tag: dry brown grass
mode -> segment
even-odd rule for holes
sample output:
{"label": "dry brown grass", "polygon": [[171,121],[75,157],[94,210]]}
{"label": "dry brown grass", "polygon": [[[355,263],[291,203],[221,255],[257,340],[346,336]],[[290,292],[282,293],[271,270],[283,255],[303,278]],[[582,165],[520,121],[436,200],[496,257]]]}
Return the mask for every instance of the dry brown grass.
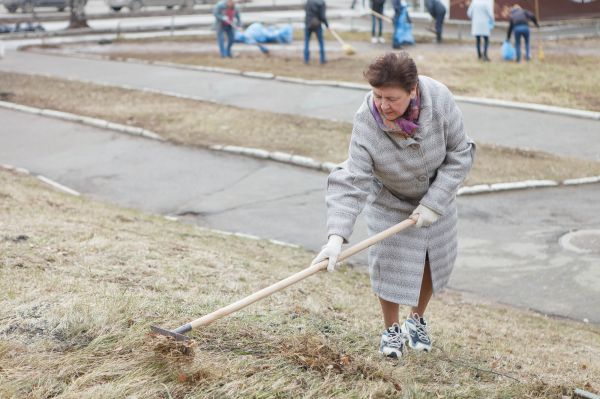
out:
{"label": "dry brown grass", "polygon": [[[568,51],[569,47],[589,48],[598,42],[593,40],[564,41],[545,45],[546,55],[543,61],[535,59],[530,62],[521,64],[502,62],[498,48],[491,47],[492,63],[480,63],[475,60],[473,46],[457,45],[446,45],[442,47],[422,46],[405,48],[416,60],[420,73],[444,82],[455,94],[536,103],[589,110],[600,111],[600,80],[592,73],[600,59],[600,55],[580,54]],[[340,80],[364,83],[362,72],[366,66],[382,49],[360,49],[358,56],[344,57],[340,54],[330,53],[328,65],[322,67],[303,65],[300,50],[293,53],[273,53],[266,63],[262,55],[255,53],[240,53],[233,59],[222,59],[216,56],[216,46],[213,51],[203,53],[167,52],[153,52],[151,47],[142,53],[120,52],[117,47],[111,54],[114,59],[129,58],[165,61],[184,64],[215,66],[251,71],[271,72],[277,75],[300,77],[308,79]],[[350,38],[362,40],[363,32],[348,33]],[[537,48],[533,44],[532,54],[536,54]],[[145,40],[146,45],[152,41]]]}
{"label": "dry brown grass", "polygon": [[7,398],[172,398],[393,397],[420,398],[558,398],[578,387],[597,392],[600,388],[600,329],[573,321],[555,320],[529,312],[491,304],[477,303],[451,291],[433,299],[429,309],[435,350],[427,356],[410,353],[399,363],[382,359],[377,352],[381,323],[377,301],[370,291],[368,275],[345,268],[333,274],[322,273],[194,333],[194,356],[183,356],[164,347],[147,333],[151,324],[172,328],[216,309],[306,267],[313,255],[302,250],[219,234],[142,213],[55,192],[37,180],[0,170],[0,321],[0,397]]}
{"label": "dry brown grass", "polygon": [[[173,98],[168,96],[47,78],[0,72],[0,84],[6,100],[42,108],[48,108],[90,116],[128,125],[139,126],[158,133],[163,137],[173,142],[193,146],[206,146],[217,144],[262,148],[272,151],[281,151],[311,157],[320,161],[342,162],[346,157],[349,139],[352,128],[350,123],[327,121],[319,119],[244,109],[205,102]],[[583,176],[600,175],[600,162],[563,158],[540,152],[518,150],[488,145],[480,145],[475,166],[465,184],[468,185],[537,179],[560,180]]]}

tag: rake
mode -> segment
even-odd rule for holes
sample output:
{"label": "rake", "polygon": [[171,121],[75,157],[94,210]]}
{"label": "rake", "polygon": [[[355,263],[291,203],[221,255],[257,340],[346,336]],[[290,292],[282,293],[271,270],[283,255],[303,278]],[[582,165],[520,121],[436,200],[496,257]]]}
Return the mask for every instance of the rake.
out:
{"label": "rake", "polygon": [[[318,272],[326,269],[329,261],[326,259],[278,282],[274,284],[233,303],[172,330],[165,329],[157,326],[151,326],[151,330],[155,333],[174,338],[177,341],[186,341],[191,339],[184,334],[199,327],[207,325],[217,320],[248,306],[253,303],[265,298]],[[338,258],[338,263],[365,249],[409,227],[415,224],[416,219],[409,218],[385,230],[366,239],[343,251]]]}

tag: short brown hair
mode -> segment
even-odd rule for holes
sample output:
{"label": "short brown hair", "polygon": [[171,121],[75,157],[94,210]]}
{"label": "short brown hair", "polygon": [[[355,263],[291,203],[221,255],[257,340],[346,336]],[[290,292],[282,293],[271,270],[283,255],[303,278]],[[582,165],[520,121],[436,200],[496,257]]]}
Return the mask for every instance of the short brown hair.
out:
{"label": "short brown hair", "polygon": [[418,81],[418,74],[416,64],[406,51],[402,51],[397,53],[389,52],[376,58],[371,63],[363,73],[364,76],[372,87],[379,87],[398,86],[409,92],[414,88]]}

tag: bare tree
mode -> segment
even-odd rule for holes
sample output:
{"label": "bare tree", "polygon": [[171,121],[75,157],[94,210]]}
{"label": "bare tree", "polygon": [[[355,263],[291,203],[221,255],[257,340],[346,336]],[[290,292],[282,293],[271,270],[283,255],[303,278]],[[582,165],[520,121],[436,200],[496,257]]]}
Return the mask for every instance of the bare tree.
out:
{"label": "bare tree", "polygon": [[87,0],[69,0],[70,8],[70,21],[68,29],[84,28],[89,27],[85,13],[85,7],[87,3]]}

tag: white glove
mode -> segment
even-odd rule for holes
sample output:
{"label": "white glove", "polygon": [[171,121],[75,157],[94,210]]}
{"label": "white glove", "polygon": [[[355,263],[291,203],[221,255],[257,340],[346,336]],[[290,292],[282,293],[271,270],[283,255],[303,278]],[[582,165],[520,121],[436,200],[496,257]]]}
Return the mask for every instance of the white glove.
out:
{"label": "white glove", "polygon": [[328,242],[326,245],[325,244],[319,254],[315,257],[311,263],[311,266],[320,262],[326,259],[329,259],[327,270],[329,272],[333,272],[339,255],[341,251],[341,247],[344,239],[340,236],[336,235],[330,235]]}
{"label": "white glove", "polygon": [[418,228],[431,226],[430,225],[437,221],[440,215],[431,209],[421,204],[412,212],[411,217],[418,217],[415,226]]}

